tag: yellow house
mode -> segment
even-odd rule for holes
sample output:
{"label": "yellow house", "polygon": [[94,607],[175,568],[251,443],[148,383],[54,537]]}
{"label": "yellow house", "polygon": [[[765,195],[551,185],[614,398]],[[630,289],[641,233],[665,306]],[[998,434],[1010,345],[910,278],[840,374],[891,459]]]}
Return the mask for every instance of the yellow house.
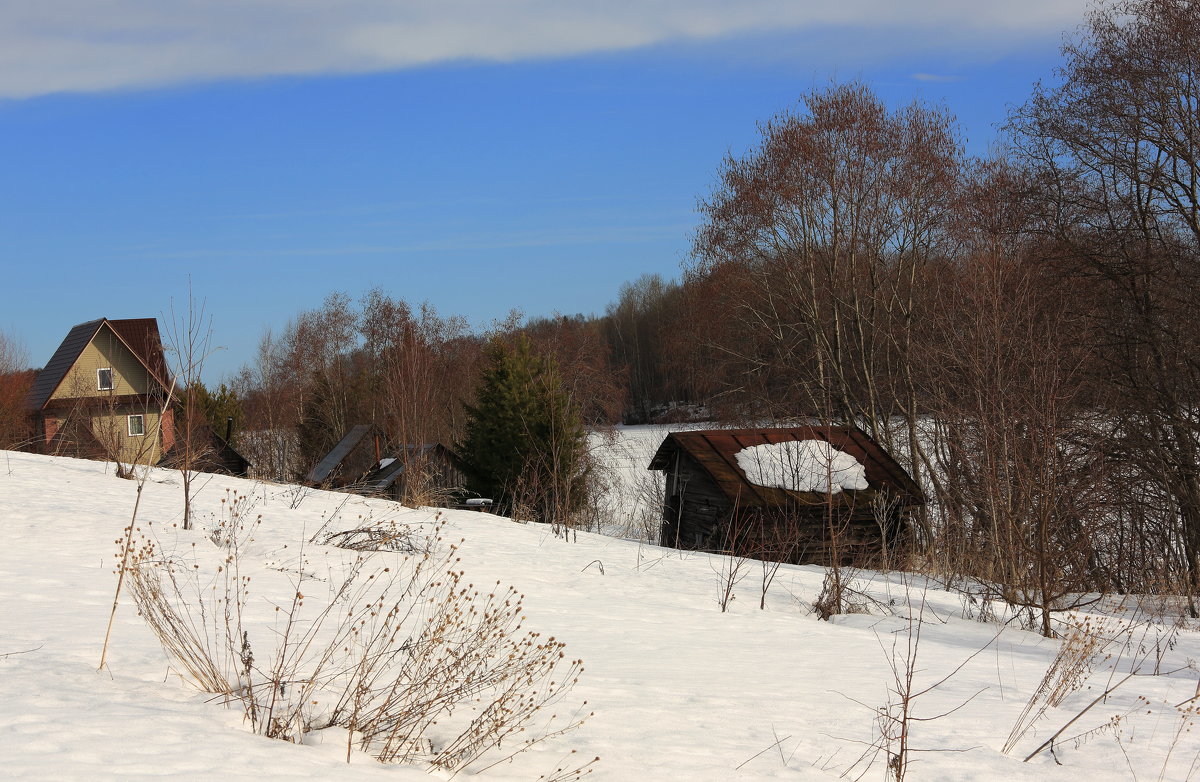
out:
{"label": "yellow house", "polygon": [[38,451],[112,460],[125,464],[155,464],[174,443],[174,415],[169,403],[171,382],[155,318],[112,320],[103,318],[74,326],[45,367],[36,375],[28,400],[34,417]]}

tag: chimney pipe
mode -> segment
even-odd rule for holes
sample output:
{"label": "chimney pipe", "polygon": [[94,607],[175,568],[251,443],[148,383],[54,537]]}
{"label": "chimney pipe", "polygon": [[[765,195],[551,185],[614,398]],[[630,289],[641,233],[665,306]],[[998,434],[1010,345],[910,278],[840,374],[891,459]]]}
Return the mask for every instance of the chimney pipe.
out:
{"label": "chimney pipe", "polygon": [[226,422],[226,429],[224,438],[227,444],[229,442],[232,434],[234,420],[232,416],[228,416]]}

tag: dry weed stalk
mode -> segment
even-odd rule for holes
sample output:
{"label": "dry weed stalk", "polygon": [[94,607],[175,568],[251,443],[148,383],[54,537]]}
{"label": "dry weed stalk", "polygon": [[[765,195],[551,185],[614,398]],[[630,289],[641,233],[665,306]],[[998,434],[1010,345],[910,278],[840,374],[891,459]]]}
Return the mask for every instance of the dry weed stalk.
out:
{"label": "dry weed stalk", "polygon": [[[1153,620],[1142,620],[1136,615],[1127,619],[1112,617],[1096,619],[1088,617],[1078,624],[1071,624],[1058,653],[1018,719],[1003,749],[1007,755],[1035,723],[1045,716],[1049,707],[1061,705],[1069,695],[1084,688],[1097,671],[1107,671],[1107,679],[1100,688],[1100,693],[1072,714],[1068,720],[1022,760],[1027,762],[1048,748],[1053,755],[1056,744],[1072,741],[1080,744],[1106,730],[1116,732],[1119,726],[1137,707],[1111,717],[1098,727],[1087,729],[1076,735],[1063,736],[1087,714],[1135,676],[1163,676],[1177,671],[1162,671],[1162,662],[1166,652],[1173,648],[1184,621],[1175,621],[1167,627]],[[1191,721],[1191,714],[1184,708],[1191,700],[1176,705],[1184,731]],[[1136,702],[1153,711],[1152,702],[1139,695]]]}
{"label": "dry weed stalk", "polygon": [[253,540],[254,530],[262,523],[262,513],[250,520],[250,515],[257,504],[257,497],[251,497],[226,489],[225,496],[220,501],[220,513],[213,520],[208,530],[208,537],[219,548],[243,548]]}
{"label": "dry weed stalk", "polygon": [[[575,767],[570,767],[569,763],[563,765],[556,768],[551,772],[539,776],[537,782],[574,782],[593,772],[595,764],[601,759],[597,756]],[[572,750],[567,757],[576,754],[576,750]]]}
{"label": "dry weed stalk", "polygon": [[[116,556],[120,560],[117,572],[118,576],[109,617],[107,621],[98,670],[102,670],[106,667],[108,649],[116,614],[126,579],[134,562],[135,548],[134,535],[143,490],[151,470],[150,466],[144,466],[139,475],[135,469],[133,473],[136,483],[136,496],[129,523],[123,530],[122,537],[116,541],[119,548]],[[162,420],[160,416],[153,430],[153,441],[158,442],[162,437]],[[173,380],[164,402],[164,410],[171,405],[175,385]],[[123,469],[118,461],[118,473]]]}
{"label": "dry weed stalk", "polygon": [[[412,525],[404,524],[392,520],[374,521],[360,517],[360,523],[352,529],[320,534],[312,541],[319,543],[356,551],[385,551],[412,554],[426,553],[429,539]],[[440,524],[441,517],[440,512],[434,519],[435,525]]]}
{"label": "dry weed stalk", "polygon": [[886,777],[895,782],[904,782],[913,752],[962,752],[966,749],[916,748],[911,744],[911,729],[916,723],[931,722],[953,714],[980,694],[981,690],[955,706],[936,714],[917,714],[916,703],[924,696],[938,689],[957,674],[978,655],[991,646],[998,635],[972,653],[948,673],[932,683],[919,689],[916,684],[917,667],[926,603],[926,590],[922,589],[915,611],[911,599],[911,590],[905,581],[906,603],[910,608],[905,626],[894,632],[890,647],[876,636],[887,660],[892,680],[888,687],[887,702],[874,709],[876,737],[861,755],[841,776],[846,777],[861,769],[855,779],[861,779],[882,756],[885,762]]}
{"label": "dry weed stalk", "polygon": [[[235,665],[238,638],[236,632],[245,602],[249,577],[234,576],[232,582],[228,568],[220,567],[220,585],[213,583],[205,590],[195,580],[196,565],[190,571],[184,563],[167,561],[155,543],[143,539],[132,555],[128,570],[128,579],[132,595],[140,614],[178,667],[177,673],[186,681],[207,693],[232,694],[239,690],[239,672]],[[188,591],[196,592],[190,600],[179,599]]]}
{"label": "dry weed stalk", "polygon": [[1005,742],[1003,752],[1008,755],[1036,723],[1045,716],[1048,708],[1060,706],[1067,697],[1082,688],[1097,668],[1110,662],[1114,656],[1106,651],[1121,635],[1130,629],[1122,619],[1109,617],[1097,618],[1088,615],[1079,624],[1069,624],[1056,655],[1020,714]]}
{"label": "dry weed stalk", "polygon": [[744,539],[747,531],[745,517],[738,513],[738,505],[736,501],[724,532],[724,550],[720,551],[719,568],[714,568],[718,576],[718,586],[717,601],[722,613],[726,612],[731,601],[735,599],[735,588],[749,573],[747,567],[751,558],[746,548]]}

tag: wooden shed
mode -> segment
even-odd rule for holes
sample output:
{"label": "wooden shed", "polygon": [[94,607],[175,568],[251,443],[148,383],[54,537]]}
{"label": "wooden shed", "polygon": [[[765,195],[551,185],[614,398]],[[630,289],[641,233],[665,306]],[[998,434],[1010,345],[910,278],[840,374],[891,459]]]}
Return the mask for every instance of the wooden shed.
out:
{"label": "wooden shed", "polygon": [[382,454],[381,448],[385,438],[383,431],[373,424],[360,424],[350,428],[343,437],[306,475],[305,483],[313,487],[340,488],[352,486],[360,482],[362,478],[379,464]]}
{"label": "wooden shed", "polygon": [[449,504],[461,491],[463,477],[454,465],[451,453],[443,444],[406,444],[395,447],[389,446],[384,432],[372,423],[352,427],[334,447],[306,476],[307,485],[344,490],[371,496],[385,496],[396,500],[431,505]]}
{"label": "wooden shed", "polygon": [[408,444],[389,450],[387,456],[363,478],[359,485],[364,493],[430,506],[443,506],[451,503],[461,492],[466,479],[455,465],[451,451],[440,443]]}
{"label": "wooden shed", "polygon": [[177,469],[187,462],[197,472],[218,473],[247,478],[253,466],[251,462],[230,444],[232,432],[232,419],[227,420],[224,436],[219,435],[207,421],[196,422],[190,428],[185,425],[184,416],[180,415],[175,418],[176,429],[173,448],[159,461],[158,466]]}
{"label": "wooden shed", "polygon": [[730,429],[674,432],[665,437],[648,468],[666,473],[661,545],[684,549],[734,552],[758,558],[803,563],[867,564],[906,540],[908,510],[925,503],[921,490],[899,463],[865,433],[854,427],[823,426],[759,429]]}

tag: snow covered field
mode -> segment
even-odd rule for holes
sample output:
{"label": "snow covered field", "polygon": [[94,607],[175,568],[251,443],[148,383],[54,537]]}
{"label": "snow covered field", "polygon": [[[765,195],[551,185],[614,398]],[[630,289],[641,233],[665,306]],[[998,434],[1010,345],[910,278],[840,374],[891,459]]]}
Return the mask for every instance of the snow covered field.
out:
{"label": "snow covered field", "polygon": [[[1077,720],[1055,747],[1022,764],[1023,758],[1114,683],[1111,660],[1096,659],[1092,676],[1039,719],[1008,756],[1000,750],[1059,648],[1059,641],[970,619],[960,596],[900,575],[860,574],[855,585],[875,600],[870,613],[844,615],[822,623],[808,610],[824,579],[821,568],[783,566],[759,610],[759,565],[748,562],[728,613],[716,603],[723,558],[675,551],[589,533],[565,543],[546,528],[470,512],[450,512],[446,537],[463,538],[460,566],[474,583],[509,583],[525,594],[526,626],[567,642],[566,654],[584,659],[586,670],[564,703],[586,702],[596,715],[572,733],[550,739],[478,776],[491,780],[534,780],[555,770],[573,748],[576,765],[598,754],[592,780],[837,779],[877,736],[873,709],[887,703],[893,642],[905,649],[910,601],[927,607],[916,660],[915,690],[934,684],[971,658],[945,682],[912,703],[915,717],[949,716],[910,724],[913,748],[910,780],[1186,779],[1200,749],[1194,730],[1173,741],[1182,719],[1173,705],[1197,695],[1200,636],[1193,627],[1178,633],[1171,648],[1153,648],[1167,628],[1137,630],[1144,649],[1122,651],[1118,668],[1137,655],[1149,658],[1142,671]],[[126,595],[117,612],[106,671],[96,671],[116,582],[114,553],[135,502],[136,486],[100,463],[0,451],[0,776],[16,779],[430,779],[424,769],[384,765],[358,753],[347,766],[344,744],[294,745],[251,734],[240,713],[185,685]],[[181,555],[216,549],[209,535],[228,490],[250,497],[262,520],[243,556],[242,571],[253,575],[251,599],[267,606],[288,600],[296,582],[319,605],[347,551],[306,542],[319,529],[348,529],[366,520],[428,525],[435,512],[405,509],[392,502],[205,476],[194,499],[196,530],[180,531],[182,496],[177,472],[154,471],[145,485],[137,525],[165,551]],[[632,476],[648,462],[631,446],[613,455]],[[866,772],[870,780],[886,776],[882,762]],[[250,630],[267,639],[273,630],[265,623]],[[381,565],[398,554],[373,554]]]}

